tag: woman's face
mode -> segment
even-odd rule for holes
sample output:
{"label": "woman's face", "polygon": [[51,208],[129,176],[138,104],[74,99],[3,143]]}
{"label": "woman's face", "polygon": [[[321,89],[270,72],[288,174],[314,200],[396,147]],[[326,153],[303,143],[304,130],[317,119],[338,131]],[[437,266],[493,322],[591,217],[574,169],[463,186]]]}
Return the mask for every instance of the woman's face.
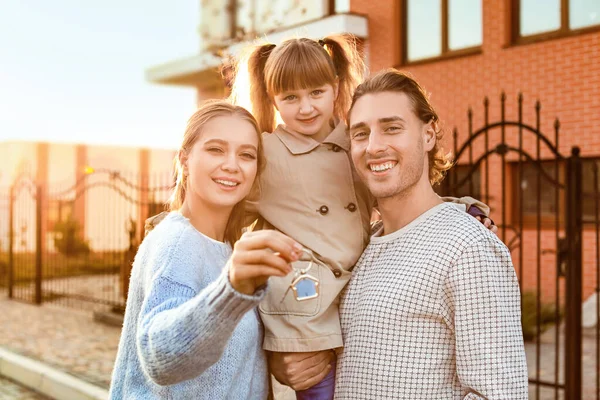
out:
{"label": "woman's face", "polygon": [[219,116],[211,119],[204,126],[198,138],[187,155],[181,160],[184,167],[184,173],[187,173],[187,190],[186,197],[195,196],[194,202],[199,202],[209,209],[231,208],[244,199],[250,192],[257,174],[257,157],[259,137],[253,125],[249,122],[237,116]]}

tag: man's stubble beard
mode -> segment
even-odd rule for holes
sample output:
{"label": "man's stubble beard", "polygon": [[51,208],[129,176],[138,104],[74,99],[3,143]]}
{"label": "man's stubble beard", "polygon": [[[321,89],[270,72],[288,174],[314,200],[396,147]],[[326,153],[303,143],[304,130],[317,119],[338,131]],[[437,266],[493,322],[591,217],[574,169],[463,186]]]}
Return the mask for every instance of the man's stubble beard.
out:
{"label": "man's stubble beard", "polygon": [[[424,160],[422,159],[416,161],[411,157],[410,162],[406,165],[402,164],[403,158],[399,158],[398,165],[394,168],[399,168],[399,179],[392,187],[381,190],[379,193],[375,193],[369,188],[370,192],[376,199],[381,200],[396,199],[401,200],[409,198],[414,188],[419,182],[422,177],[424,170]],[[423,144],[419,140],[415,154],[423,154]],[[424,155],[427,157],[428,153]]]}

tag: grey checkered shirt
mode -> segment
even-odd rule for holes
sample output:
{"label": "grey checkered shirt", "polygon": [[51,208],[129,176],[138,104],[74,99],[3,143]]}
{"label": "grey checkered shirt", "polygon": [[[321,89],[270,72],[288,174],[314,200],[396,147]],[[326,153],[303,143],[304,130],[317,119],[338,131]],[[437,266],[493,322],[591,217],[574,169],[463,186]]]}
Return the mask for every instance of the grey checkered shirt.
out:
{"label": "grey checkered shirt", "polygon": [[453,205],[445,203],[434,207],[400,230],[382,237],[374,236],[353,270],[353,277],[342,295],[340,313],[345,347],[339,359],[336,381],[336,399],[527,399],[528,379],[520,317],[520,297],[518,284],[509,251],[499,239],[476,220]]}

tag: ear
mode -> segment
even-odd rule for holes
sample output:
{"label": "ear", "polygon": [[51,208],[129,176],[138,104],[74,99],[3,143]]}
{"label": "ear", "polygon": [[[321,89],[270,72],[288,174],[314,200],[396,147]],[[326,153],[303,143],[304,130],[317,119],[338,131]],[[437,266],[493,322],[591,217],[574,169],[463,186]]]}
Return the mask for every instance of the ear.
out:
{"label": "ear", "polygon": [[188,165],[188,158],[187,153],[181,150],[178,153],[178,158],[182,169],[182,173],[185,177],[189,174]]}
{"label": "ear", "polygon": [[437,139],[436,134],[436,128],[434,123],[431,121],[423,126],[423,130],[424,150],[427,152],[431,151],[434,147]]}

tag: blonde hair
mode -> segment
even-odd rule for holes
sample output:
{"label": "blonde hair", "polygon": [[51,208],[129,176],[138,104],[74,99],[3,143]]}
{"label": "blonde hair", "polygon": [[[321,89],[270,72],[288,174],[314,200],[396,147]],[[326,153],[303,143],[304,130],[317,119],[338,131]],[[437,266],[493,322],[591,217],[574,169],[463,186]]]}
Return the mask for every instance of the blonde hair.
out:
{"label": "blonde hair", "polygon": [[260,175],[264,169],[265,163],[261,134],[255,119],[247,110],[242,107],[234,105],[224,100],[209,100],[200,105],[199,109],[192,115],[188,121],[180,148],[174,160],[175,167],[176,183],[168,203],[169,211],[175,211],[181,208],[185,199],[187,188],[187,177],[183,172],[183,168],[179,156],[188,154],[200,136],[203,128],[211,119],[223,116],[232,116],[243,119],[251,124],[255,130],[258,138],[257,159],[257,173],[250,194],[243,200],[234,206],[228,221],[225,233],[225,240],[232,245],[240,238],[244,224],[244,219],[246,211],[246,201],[254,199],[260,193],[259,182]]}
{"label": "blonde hair", "polygon": [[428,153],[429,161],[429,180],[432,186],[439,184],[443,179],[447,170],[451,169],[452,163],[452,157],[451,153],[445,153],[441,145],[441,140],[443,136],[443,132],[439,125],[440,123],[439,118],[424,89],[407,73],[392,69],[388,69],[382,71],[367,79],[356,88],[347,117],[349,121],[351,111],[358,99],[367,94],[386,92],[396,92],[403,93],[408,96],[413,106],[416,116],[425,124],[431,122],[436,136],[436,140],[434,148]]}
{"label": "blonde hair", "polygon": [[[317,87],[327,84],[338,85],[338,94],[334,106],[334,116],[342,120],[350,105],[353,90],[364,78],[366,71],[364,62],[357,48],[356,39],[351,35],[333,35],[320,40],[297,38],[286,40],[281,45],[267,44],[253,48],[247,60],[251,107],[262,132],[273,132],[276,126],[276,110],[273,103],[273,96],[287,91]],[[232,90],[232,98],[237,103],[241,85],[247,82],[238,82],[237,73]],[[239,64],[245,61],[241,60],[235,70],[239,70]]]}

